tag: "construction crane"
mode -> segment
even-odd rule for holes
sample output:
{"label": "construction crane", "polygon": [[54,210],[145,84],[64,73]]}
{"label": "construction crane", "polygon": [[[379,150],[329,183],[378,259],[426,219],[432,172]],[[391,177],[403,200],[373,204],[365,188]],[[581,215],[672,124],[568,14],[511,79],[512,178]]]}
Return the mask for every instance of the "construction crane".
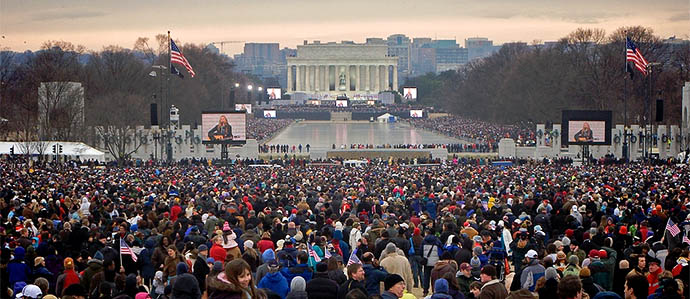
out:
{"label": "construction crane", "polygon": [[243,43],[246,41],[218,41],[209,43],[215,45],[220,44],[221,48],[221,54],[225,54],[224,51],[224,44],[229,43]]}

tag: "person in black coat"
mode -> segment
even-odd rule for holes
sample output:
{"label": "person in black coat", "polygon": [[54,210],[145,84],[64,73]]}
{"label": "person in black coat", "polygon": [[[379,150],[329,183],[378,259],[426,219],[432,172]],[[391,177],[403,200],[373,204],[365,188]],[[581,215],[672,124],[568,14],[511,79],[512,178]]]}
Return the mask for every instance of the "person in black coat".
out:
{"label": "person in black coat", "polygon": [[328,267],[326,263],[321,262],[316,265],[317,271],[311,280],[307,282],[306,286],[306,290],[309,299],[324,298],[337,298],[338,294],[339,287],[337,283],[328,277]]}
{"label": "person in black coat", "polygon": [[365,271],[361,264],[352,264],[347,267],[348,279],[339,286],[338,299],[345,299],[348,293],[353,290],[358,289],[364,294],[368,295],[364,282],[365,278]]}
{"label": "person in black coat", "polygon": [[175,278],[171,281],[172,289],[172,298],[185,299],[197,299],[201,298],[201,293],[198,282],[195,276],[191,274],[187,273],[188,269],[187,264],[183,262],[179,262],[176,268],[177,274]]}
{"label": "person in black coat", "polygon": [[203,244],[198,247],[198,256],[193,265],[193,275],[197,280],[199,285],[199,289],[203,292],[206,288],[206,277],[209,273],[210,269],[207,263],[208,247]]}

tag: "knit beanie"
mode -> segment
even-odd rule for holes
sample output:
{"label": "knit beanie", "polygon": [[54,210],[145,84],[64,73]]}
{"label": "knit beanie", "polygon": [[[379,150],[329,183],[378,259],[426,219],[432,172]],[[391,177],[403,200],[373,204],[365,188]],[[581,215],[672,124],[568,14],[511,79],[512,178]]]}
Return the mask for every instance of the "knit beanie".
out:
{"label": "knit beanie", "polygon": [[395,285],[400,282],[405,280],[399,275],[397,274],[390,274],[385,278],[384,283],[384,287],[386,291],[390,289]]}

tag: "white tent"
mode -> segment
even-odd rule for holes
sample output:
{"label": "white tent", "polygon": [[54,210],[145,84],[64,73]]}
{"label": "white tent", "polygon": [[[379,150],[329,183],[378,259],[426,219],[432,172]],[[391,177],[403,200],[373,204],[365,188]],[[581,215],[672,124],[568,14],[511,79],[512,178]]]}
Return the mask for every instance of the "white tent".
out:
{"label": "white tent", "polygon": [[55,155],[52,151],[53,145],[62,145],[62,153],[59,153],[60,156],[66,156],[73,159],[90,160],[105,161],[105,153],[92,147],[80,142],[41,141],[35,141],[31,142],[0,142],[0,154],[11,154],[12,147],[15,155],[20,155],[27,154],[27,148],[30,155],[38,155],[42,148],[43,155]]}
{"label": "white tent", "polygon": [[388,113],[386,113],[377,117],[377,122],[383,123],[390,122],[395,122],[397,119],[397,117]]}

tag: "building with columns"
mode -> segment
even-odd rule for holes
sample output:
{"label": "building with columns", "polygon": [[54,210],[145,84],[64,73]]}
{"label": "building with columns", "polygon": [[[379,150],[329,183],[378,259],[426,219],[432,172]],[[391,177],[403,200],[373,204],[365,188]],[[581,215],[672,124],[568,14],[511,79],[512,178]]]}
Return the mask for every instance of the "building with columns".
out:
{"label": "building with columns", "polygon": [[398,58],[389,56],[387,44],[356,44],[351,42],[343,43],[332,42],[323,44],[318,41],[311,43],[305,41],[305,45],[298,45],[295,57],[287,57],[287,83],[286,92],[290,94],[303,93],[319,99],[335,99],[336,96],[345,94],[351,98],[365,97],[369,95],[375,95],[382,91],[397,90],[398,82]]}

